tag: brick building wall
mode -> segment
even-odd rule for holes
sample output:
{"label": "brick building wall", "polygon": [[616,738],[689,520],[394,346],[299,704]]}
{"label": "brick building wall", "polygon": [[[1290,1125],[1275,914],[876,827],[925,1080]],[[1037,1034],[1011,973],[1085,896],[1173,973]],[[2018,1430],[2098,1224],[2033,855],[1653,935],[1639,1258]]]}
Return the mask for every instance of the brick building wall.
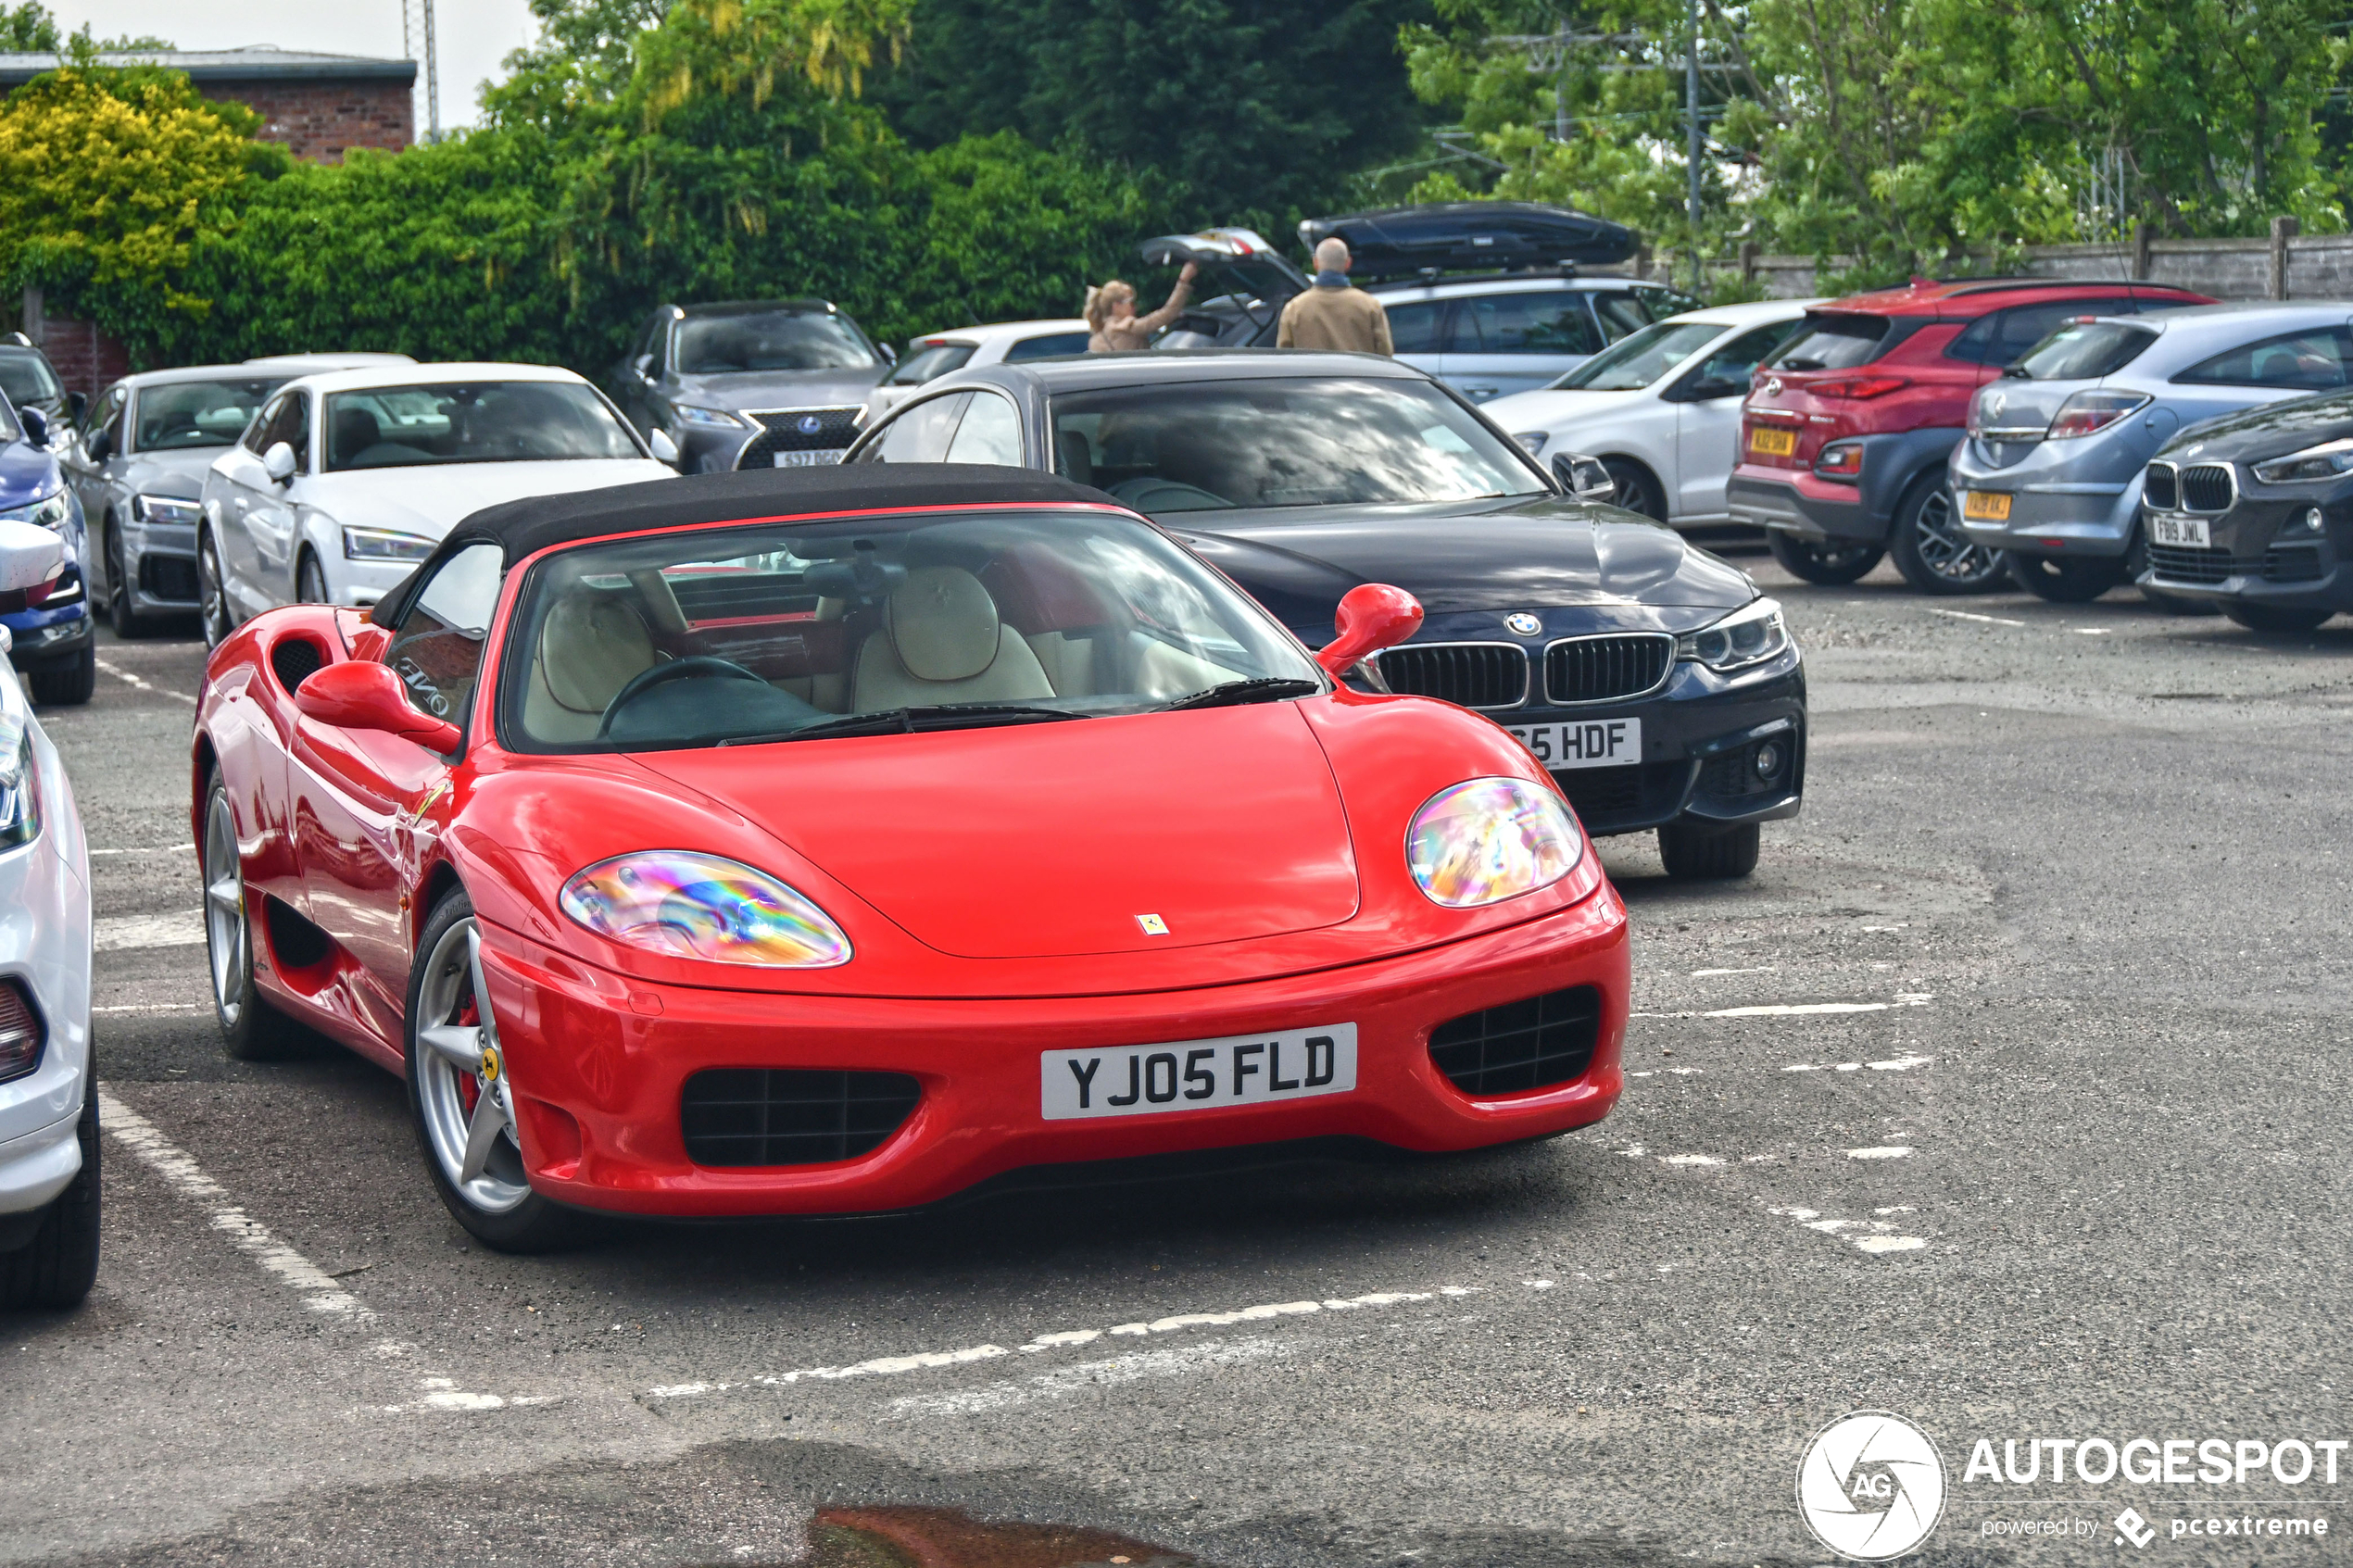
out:
{"label": "brick building wall", "polygon": [[407,83],[386,79],[342,80],[318,78],[285,81],[219,81],[203,82],[200,89],[209,99],[245,104],[265,117],[260,137],[285,144],[296,157],[321,162],[338,162],[351,146],[397,152],[414,141],[413,91]]}
{"label": "brick building wall", "polygon": [[82,321],[44,302],[40,290],[27,290],[23,305],[23,330],[46,354],[66,389],[92,397],[132,369],[125,346],[92,323]]}

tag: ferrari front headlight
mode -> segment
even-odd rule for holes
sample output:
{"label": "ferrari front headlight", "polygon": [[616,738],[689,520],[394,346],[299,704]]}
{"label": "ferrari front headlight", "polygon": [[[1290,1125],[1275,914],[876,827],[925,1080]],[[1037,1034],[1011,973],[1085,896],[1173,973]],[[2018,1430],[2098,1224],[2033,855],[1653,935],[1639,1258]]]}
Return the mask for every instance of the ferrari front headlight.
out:
{"label": "ferrari front headlight", "polygon": [[1793,645],[1778,601],[1761,596],[1745,607],[1699,631],[1680,636],[1677,642],[1677,659],[1698,661],[1718,671],[1732,671],[1775,658]]}
{"label": "ferrari front headlight", "polygon": [[690,851],[653,849],[600,861],[576,873],[564,884],[558,902],[565,914],[589,930],[616,942],[665,956],[770,968],[815,969],[839,966],[852,958],[851,944],[837,925],[809,898],[766,872],[725,858]]}
{"label": "ferrari front headlight", "polygon": [[1557,793],[1517,778],[1487,777],[1453,784],[1433,796],[1413,815],[1406,836],[1407,866],[1419,888],[1435,903],[1453,909],[1480,908],[1532,892],[1559,881],[1577,866],[1584,851],[1584,836]]}

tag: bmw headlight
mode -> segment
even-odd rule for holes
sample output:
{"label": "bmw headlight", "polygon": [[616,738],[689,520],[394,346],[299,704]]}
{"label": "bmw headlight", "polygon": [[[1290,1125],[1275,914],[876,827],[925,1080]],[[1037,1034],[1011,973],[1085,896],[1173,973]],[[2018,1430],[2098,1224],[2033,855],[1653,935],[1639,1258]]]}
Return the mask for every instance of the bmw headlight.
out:
{"label": "bmw headlight", "polygon": [[133,496],[132,504],[132,516],[141,521],[170,524],[195,525],[203,520],[201,503],[194,499],[141,494]]}
{"label": "bmw headlight", "polygon": [[594,864],[572,877],[561,889],[559,905],[570,918],[608,939],[665,956],[772,968],[815,969],[839,966],[853,956],[849,937],[816,904],[774,876],[732,859],[692,851],[657,850],[624,855]]}
{"label": "bmw headlight", "polygon": [[427,538],[390,530],[346,526],[343,530],[344,548],[346,558],[358,560],[422,561],[435,548],[435,542]]}
{"label": "bmw headlight", "polygon": [[1572,872],[1584,853],[1584,836],[1560,797],[1553,791],[1517,778],[1488,777],[1457,784],[1437,793],[1414,814],[1406,837],[1407,864],[1419,888],[1434,902],[1453,909],[1484,907],[1549,886]]}
{"label": "bmw headlight", "polygon": [[2276,484],[2330,481],[2353,471],[2353,438],[2339,438],[2280,458],[2250,465],[2255,476],[2263,483]]}
{"label": "bmw headlight", "polygon": [[681,404],[673,406],[673,411],[681,424],[713,429],[739,429],[745,427],[745,421],[726,410]]}
{"label": "bmw headlight", "polygon": [[0,521],[12,521],[28,522],[60,532],[70,516],[70,504],[66,492],[61,489],[56,493],[21,507],[0,511]]}
{"label": "bmw headlight", "polygon": [[1779,603],[1769,597],[1760,597],[1743,608],[1697,632],[1682,634],[1677,641],[1678,659],[1694,660],[1720,672],[1739,670],[1775,658],[1793,645]]}

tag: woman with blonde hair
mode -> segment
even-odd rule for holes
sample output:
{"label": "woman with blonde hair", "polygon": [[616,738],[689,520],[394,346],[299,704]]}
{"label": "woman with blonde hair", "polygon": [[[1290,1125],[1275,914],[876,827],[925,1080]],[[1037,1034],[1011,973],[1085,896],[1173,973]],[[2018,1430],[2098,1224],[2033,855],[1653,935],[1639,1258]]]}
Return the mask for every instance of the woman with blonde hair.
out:
{"label": "woman with blonde hair", "polygon": [[1132,285],[1117,279],[1089,289],[1082,312],[1090,329],[1088,352],[1107,352],[1146,349],[1152,335],[1176,319],[1190,298],[1198,266],[1188,262],[1167,301],[1159,310],[1140,317],[1136,312],[1136,291]]}

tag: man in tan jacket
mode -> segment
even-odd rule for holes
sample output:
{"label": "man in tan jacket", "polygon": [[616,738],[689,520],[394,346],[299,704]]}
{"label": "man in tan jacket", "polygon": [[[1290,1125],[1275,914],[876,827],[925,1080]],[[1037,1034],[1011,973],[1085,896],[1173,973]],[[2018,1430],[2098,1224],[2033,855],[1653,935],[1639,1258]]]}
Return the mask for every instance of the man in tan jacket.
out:
{"label": "man in tan jacket", "polygon": [[1314,255],[1317,270],[1312,287],[1290,299],[1284,307],[1278,327],[1277,346],[1281,348],[1371,352],[1386,356],[1394,352],[1384,308],[1378,299],[1352,286],[1346,277],[1352,259],[1345,243],[1334,236],[1319,243]]}

